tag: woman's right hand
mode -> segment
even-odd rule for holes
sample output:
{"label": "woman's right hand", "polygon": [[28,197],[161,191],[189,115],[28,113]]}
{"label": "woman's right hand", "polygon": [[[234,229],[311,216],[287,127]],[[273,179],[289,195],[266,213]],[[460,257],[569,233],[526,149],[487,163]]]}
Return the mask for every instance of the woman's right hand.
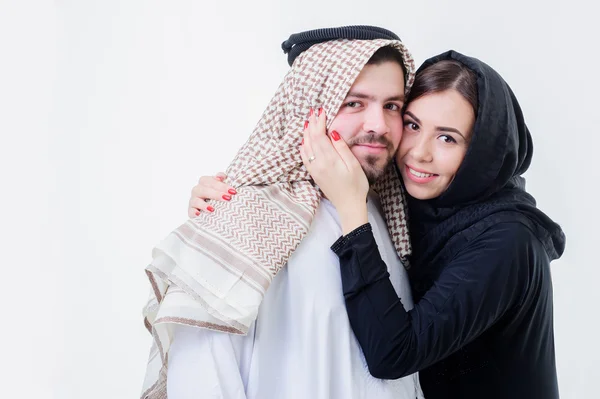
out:
{"label": "woman's right hand", "polygon": [[228,201],[231,200],[231,196],[237,194],[236,189],[222,182],[227,176],[221,172],[214,176],[202,176],[199,180],[197,185],[193,187],[190,200],[189,199],[188,215],[191,219],[197,216],[203,211],[208,212],[213,212],[214,208],[209,205],[206,200]]}

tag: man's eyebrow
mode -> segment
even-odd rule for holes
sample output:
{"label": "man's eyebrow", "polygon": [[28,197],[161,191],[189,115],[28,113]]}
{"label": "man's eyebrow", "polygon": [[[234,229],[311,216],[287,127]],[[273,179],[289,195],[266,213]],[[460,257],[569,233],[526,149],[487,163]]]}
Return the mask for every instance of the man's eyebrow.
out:
{"label": "man's eyebrow", "polygon": [[347,96],[348,97],[352,97],[364,99],[373,100],[376,98],[373,96],[369,95],[359,92],[354,91],[350,91]]}
{"label": "man's eyebrow", "polygon": [[[347,96],[347,97],[351,97],[365,99],[373,101],[375,98],[374,96],[359,92],[355,91],[350,91]],[[387,98],[386,98],[384,102],[395,101],[403,102],[405,101],[405,97],[402,93],[402,95],[398,95]]]}
{"label": "man's eyebrow", "polygon": [[393,96],[386,99],[386,102],[391,101],[396,101],[404,103],[405,101],[405,97],[402,93],[402,95]]}

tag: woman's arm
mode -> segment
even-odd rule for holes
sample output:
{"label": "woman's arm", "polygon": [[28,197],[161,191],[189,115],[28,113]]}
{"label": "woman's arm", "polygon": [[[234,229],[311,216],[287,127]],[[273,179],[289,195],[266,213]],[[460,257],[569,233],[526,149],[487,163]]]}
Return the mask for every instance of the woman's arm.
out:
{"label": "woman's arm", "polygon": [[369,225],[362,226],[355,232],[338,240],[332,248],[340,258],[342,282],[349,319],[355,334],[364,352],[371,374],[377,378],[396,379],[416,372],[448,356],[473,340],[496,322],[508,310],[520,301],[528,283],[528,261],[532,251],[531,244],[539,243],[526,227],[517,223],[503,223],[495,226],[482,234],[444,268],[430,289],[409,312],[404,309],[389,279],[387,268],[380,255]]}

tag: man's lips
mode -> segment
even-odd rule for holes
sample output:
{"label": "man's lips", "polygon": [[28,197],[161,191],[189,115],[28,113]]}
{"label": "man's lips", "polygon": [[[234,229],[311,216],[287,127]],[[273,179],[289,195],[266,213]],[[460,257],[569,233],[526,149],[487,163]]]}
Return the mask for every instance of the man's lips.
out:
{"label": "man's lips", "polygon": [[379,153],[384,151],[387,150],[387,146],[379,144],[364,143],[362,144],[357,144],[353,146],[356,147],[362,150],[363,151],[371,153]]}

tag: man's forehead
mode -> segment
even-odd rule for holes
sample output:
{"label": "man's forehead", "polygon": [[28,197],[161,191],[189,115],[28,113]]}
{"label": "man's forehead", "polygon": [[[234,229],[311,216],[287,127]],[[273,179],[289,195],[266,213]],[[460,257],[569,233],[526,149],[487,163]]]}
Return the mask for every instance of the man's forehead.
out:
{"label": "man's forehead", "polygon": [[[346,98],[351,97],[369,100],[375,100],[383,98],[390,100],[399,100],[404,101],[405,95],[405,79],[403,70],[396,62],[387,62],[382,64],[370,65],[365,66],[347,93]],[[397,70],[392,69],[397,67]]]}

